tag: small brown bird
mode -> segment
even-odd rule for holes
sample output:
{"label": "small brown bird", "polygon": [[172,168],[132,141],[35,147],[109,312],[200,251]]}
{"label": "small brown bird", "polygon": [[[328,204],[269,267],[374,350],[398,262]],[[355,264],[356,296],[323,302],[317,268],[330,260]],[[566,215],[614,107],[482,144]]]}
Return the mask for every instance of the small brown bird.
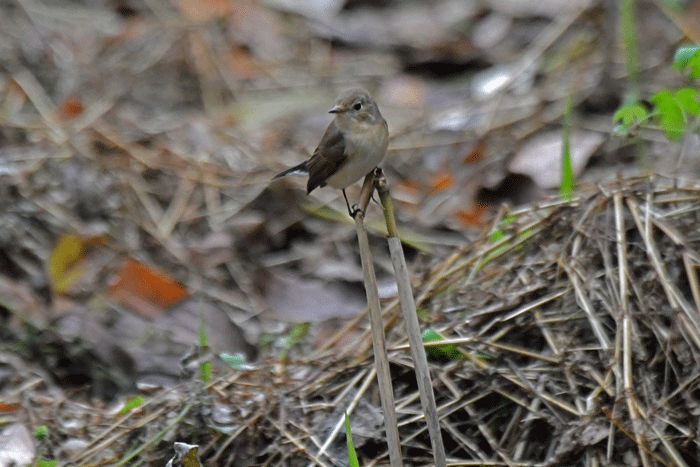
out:
{"label": "small brown bird", "polygon": [[308,175],[307,194],[319,187],[330,186],[342,190],[350,214],[353,218],[356,212],[350,206],[344,189],[366,175],[382,162],[387,151],[388,143],[388,127],[376,104],[367,91],[361,88],[351,88],[340,94],[334,106],[329,112],[337,115],[329,125],[318,146],[310,159],[275,176],[272,180],[291,175]]}

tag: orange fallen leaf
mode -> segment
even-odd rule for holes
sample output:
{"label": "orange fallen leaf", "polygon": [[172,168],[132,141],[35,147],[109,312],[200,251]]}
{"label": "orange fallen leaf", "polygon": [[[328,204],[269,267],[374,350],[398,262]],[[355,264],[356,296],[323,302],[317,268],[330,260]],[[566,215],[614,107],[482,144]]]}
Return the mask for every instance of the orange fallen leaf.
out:
{"label": "orange fallen leaf", "polygon": [[61,114],[63,118],[70,119],[75,118],[82,114],[84,110],[84,106],[80,100],[74,97],[70,97],[63,102],[61,106]]}
{"label": "orange fallen leaf", "polygon": [[451,173],[447,172],[443,172],[436,174],[431,184],[431,191],[435,192],[444,190],[450,187],[454,184],[454,179]]}
{"label": "orange fallen leaf", "polygon": [[114,282],[107,292],[109,297],[148,317],[154,317],[161,313],[163,309],[175,305],[189,296],[185,287],[172,276],[132,259],[127,259],[117,274]]}
{"label": "orange fallen leaf", "polygon": [[249,51],[242,47],[231,49],[228,55],[228,61],[231,69],[239,79],[248,80],[255,78],[263,74],[263,69],[258,62],[254,59]]}
{"label": "orange fallen leaf", "polygon": [[0,402],[0,412],[13,412],[17,411],[20,407],[20,405],[16,403],[10,403]]}
{"label": "orange fallen leaf", "polygon": [[463,159],[463,164],[470,164],[475,163],[479,161],[483,158],[486,145],[483,140],[479,140],[476,144]]}
{"label": "orange fallen leaf", "polygon": [[476,207],[474,207],[471,211],[463,210],[457,211],[455,214],[458,220],[463,224],[469,227],[482,227],[486,224],[483,218],[485,213],[487,213],[489,209],[488,205],[481,203],[477,203]]}

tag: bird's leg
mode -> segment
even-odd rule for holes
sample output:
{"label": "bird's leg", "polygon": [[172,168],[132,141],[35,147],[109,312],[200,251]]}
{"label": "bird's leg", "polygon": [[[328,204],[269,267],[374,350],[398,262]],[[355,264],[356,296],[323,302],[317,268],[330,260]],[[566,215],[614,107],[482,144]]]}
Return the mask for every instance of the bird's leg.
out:
{"label": "bird's leg", "polygon": [[345,199],[349,214],[353,219],[356,217],[357,213],[361,211],[357,205],[354,205],[351,209],[351,207],[348,200],[345,189],[342,189],[342,191],[344,198]]}
{"label": "bird's leg", "polygon": [[[375,184],[379,177],[383,176],[383,171],[381,167],[376,167],[373,169],[373,173],[375,178]],[[375,190],[372,191],[371,200],[372,200],[379,205],[380,204],[381,204],[374,196]]]}

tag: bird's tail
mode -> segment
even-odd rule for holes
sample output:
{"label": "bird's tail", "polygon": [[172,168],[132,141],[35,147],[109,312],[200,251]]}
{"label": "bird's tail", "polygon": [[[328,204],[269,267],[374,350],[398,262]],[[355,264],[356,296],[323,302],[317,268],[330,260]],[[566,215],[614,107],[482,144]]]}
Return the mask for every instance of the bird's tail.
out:
{"label": "bird's tail", "polygon": [[290,175],[308,175],[307,160],[298,165],[288,169],[280,173],[273,177],[273,180]]}

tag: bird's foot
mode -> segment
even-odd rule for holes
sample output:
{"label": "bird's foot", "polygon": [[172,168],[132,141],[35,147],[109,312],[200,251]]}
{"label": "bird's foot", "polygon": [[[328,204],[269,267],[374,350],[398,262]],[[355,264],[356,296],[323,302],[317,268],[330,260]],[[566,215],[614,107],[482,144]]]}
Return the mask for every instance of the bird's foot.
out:
{"label": "bird's foot", "polygon": [[363,210],[359,208],[358,204],[354,204],[349,210],[349,215],[354,219],[355,219],[358,213],[363,213],[364,216],[364,214]]}

